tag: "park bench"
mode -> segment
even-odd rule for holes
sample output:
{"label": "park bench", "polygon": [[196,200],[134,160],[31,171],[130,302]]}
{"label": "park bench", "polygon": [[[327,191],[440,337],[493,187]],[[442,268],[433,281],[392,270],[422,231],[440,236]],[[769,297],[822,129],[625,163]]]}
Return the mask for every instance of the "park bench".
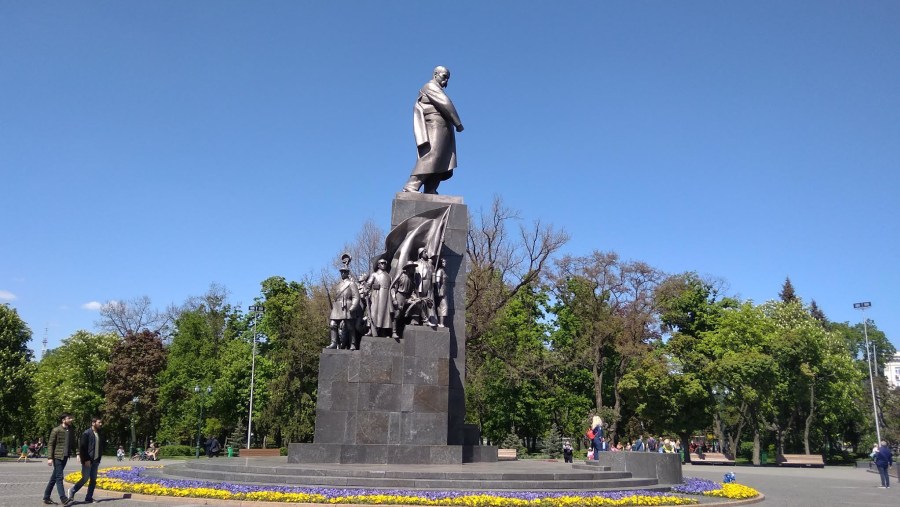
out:
{"label": "park bench", "polygon": [[812,467],[824,467],[825,464],[822,456],[817,454],[812,455],[800,454],[781,454],[783,455],[778,455],[776,460],[779,466],[789,466]]}
{"label": "park bench", "polygon": [[736,464],[734,458],[731,458],[722,453],[706,452],[708,453],[695,454],[691,454],[690,459],[692,464],[730,465]]}
{"label": "park bench", "polygon": [[247,449],[241,448],[243,449],[239,449],[239,457],[245,458],[248,457],[280,457],[280,448],[254,449],[256,448]]}
{"label": "park bench", "polygon": [[517,449],[498,449],[498,461],[512,461],[517,460]]}

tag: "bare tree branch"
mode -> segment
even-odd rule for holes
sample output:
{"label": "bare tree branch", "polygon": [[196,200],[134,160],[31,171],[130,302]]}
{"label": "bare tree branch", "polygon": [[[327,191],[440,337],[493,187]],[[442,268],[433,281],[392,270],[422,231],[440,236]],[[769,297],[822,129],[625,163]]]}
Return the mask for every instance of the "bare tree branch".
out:
{"label": "bare tree branch", "polygon": [[371,219],[364,222],[353,243],[349,243],[345,244],[342,250],[335,257],[334,264],[335,268],[340,266],[340,255],[344,253],[348,253],[352,256],[351,266],[351,272],[357,276],[370,273],[373,269],[373,262],[377,256],[383,253],[384,249],[385,234],[384,230],[380,227]]}
{"label": "bare tree branch", "polygon": [[115,333],[124,338],[129,332],[136,333],[146,329],[151,332],[167,338],[170,333],[174,315],[168,311],[161,312],[152,307],[151,299],[147,296],[142,296],[125,301],[109,300],[100,308],[100,319],[94,323],[100,330]]}
{"label": "bare tree branch", "polygon": [[[522,288],[539,282],[549,258],[561,248],[570,238],[566,232],[536,221],[529,226],[521,224],[518,212],[506,207],[499,196],[495,196],[489,213],[481,212],[476,219],[470,219],[470,226],[467,236],[467,296],[466,301],[467,323],[467,340],[474,345],[497,315]],[[518,236],[509,233],[510,224],[518,224],[519,230]]]}

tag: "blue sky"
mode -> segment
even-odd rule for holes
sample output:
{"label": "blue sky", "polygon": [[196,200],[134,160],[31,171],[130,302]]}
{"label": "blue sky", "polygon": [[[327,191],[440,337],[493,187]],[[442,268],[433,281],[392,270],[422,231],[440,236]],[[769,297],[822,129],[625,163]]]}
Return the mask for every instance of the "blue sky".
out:
{"label": "blue sky", "polygon": [[815,299],[831,320],[860,322],[853,302],[872,301],[868,316],[900,346],[900,203],[900,3],[894,1],[840,2],[289,2],[157,1],[33,2],[0,0],[0,168],[4,222],[0,245],[0,300],[17,309],[33,331],[36,350],[46,328],[50,346],[97,320],[90,303],[149,296],[159,308],[205,292],[212,281],[228,287],[236,304],[249,305],[264,279],[275,274],[296,280],[327,265],[368,218],[388,227],[391,199],[405,181],[415,160],[410,112],[417,92],[437,64],[451,68],[450,94],[466,128],[458,137],[459,168],[440,192],[462,196],[473,210],[488,206],[496,193],[525,217],[552,223],[570,232],[569,254],[609,249],[673,273],[689,270],[726,279],[731,293],[759,302],[775,298],[787,275],[804,301]]}

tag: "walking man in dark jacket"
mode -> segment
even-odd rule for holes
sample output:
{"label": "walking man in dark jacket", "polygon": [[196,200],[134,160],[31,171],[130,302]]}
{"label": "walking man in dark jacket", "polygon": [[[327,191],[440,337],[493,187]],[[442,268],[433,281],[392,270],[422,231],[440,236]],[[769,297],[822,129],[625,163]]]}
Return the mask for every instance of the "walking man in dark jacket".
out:
{"label": "walking man in dark jacket", "polygon": [[89,480],[87,492],[84,503],[94,503],[93,494],[96,484],[97,474],[102,455],[102,452],[105,446],[105,442],[100,431],[103,424],[101,417],[93,416],[91,422],[91,427],[82,434],[79,443],[79,459],[82,465],[81,479],[72,487],[68,491],[68,497],[70,501],[74,501],[76,492]]}
{"label": "walking man in dark jacket", "polygon": [[61,424],[52,430],[48,442],[48,466],[53,466],[53,472],[44,492],[43,499],[44,504],[52,505],[56,503],[51,499],[52,490],[55,483],[61,502],[65,505],[71,504],[71,500],[66,497],[63,483],[64,471],[68,458],[76,448],[76,438],[71,424],[73,419],[69,413],[62,413],[59,420]]}
{"label": "walking man in dark jacket", "polygon": [[874,459],[880,475],[881,479],[882,488],[890,488],[889,471],[889,467],[893,466],[892,452],[885,441],[881,441],[879,449],[875,455]]}

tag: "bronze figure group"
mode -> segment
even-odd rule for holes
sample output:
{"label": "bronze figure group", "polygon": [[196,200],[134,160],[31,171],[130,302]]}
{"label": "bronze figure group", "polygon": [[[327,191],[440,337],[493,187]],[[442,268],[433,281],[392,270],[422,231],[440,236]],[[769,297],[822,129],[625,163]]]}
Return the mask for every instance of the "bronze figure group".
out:
{"label": "bronze figure group", "polygon": [[330,297],[331,309],[329,321],[330,344],[325,348],[359,350],[362,335],[401,338],[405,327],[409,325],[444,327],[449,310],[446,294],[446,260],[430,254],[420,247],[417,260],[406,263],[393,283],[387,269],[387,261],[381,257],[375,264],[375,271],[368,275],[364,274],[354,279],[349,266],[351,259],[347,253],[343,255],[340,270],[341,280],[337,285],[334,297]]}

